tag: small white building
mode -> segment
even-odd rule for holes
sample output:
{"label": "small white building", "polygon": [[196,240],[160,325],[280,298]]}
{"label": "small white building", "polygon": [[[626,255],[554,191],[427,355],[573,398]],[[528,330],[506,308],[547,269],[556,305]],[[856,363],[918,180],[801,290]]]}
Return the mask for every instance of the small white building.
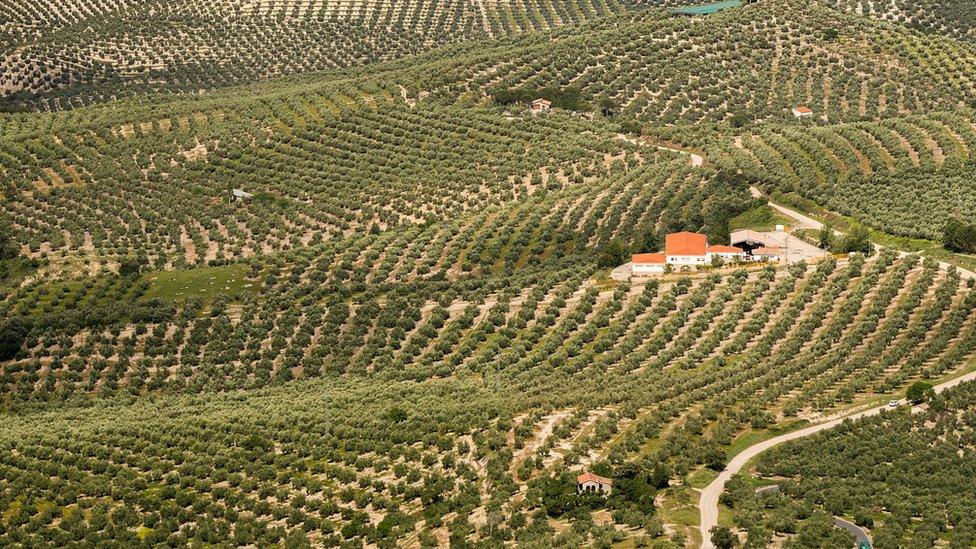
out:
{"label": "small white building", "polygon": [[808,107],[800,105],[802,106],[797,106],[792,109],[792,112],[795,118],[799,119],[808,117],[812,117],[814,113],[813,110]]}
{"label": "small white building", "polygon": [[234,188],[232,191],[233,199],[239,202],[252,199],[253,198],[253,194],[246,192],[241,189]]}
{"label": "small white building", "polygon": [[596,493],[601,493],[604,495],[610,495],[612,487],[612,479],[604,477],[589,472],[585,472],[577,477],[577,491],[579,495],[587,492]]}
{"label": "small white building", "polygon": [[664,273],[667,263],[666,255],[661,253],[642,253],[642,254],[633,254],[631,264],[631,276],[643,276],[647,275],[660,274]]}
{"label": "small white building", "polygon": [[531,106],[531,111],[535,113],[550,111],[552,102],[543,98],[539,98],[532,101]]}
{"label": "small white building", "polygon": [[782,249],[779,247],[759,247],[751,251],[751,259],[754,261],[779,262],[782,256]]}
{"label": "small white building", "polygon": [[724,262],[735,262],[745,260],[745,255],[743,249],[734,246],[714,245],[706,247],[706,253],[707,259],[710,263],[716,255]]}

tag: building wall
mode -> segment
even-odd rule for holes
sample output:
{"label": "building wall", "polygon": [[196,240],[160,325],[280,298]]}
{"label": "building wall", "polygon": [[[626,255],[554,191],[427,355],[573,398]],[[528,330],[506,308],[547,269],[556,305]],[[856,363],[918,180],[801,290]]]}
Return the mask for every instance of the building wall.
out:
{"label": "building wall", "polygon": [[643,274],[659,274],[664,272],[665,264],[660,264],[634,263],[632,266],[632,274],[638,275]]}
{"label": "building wall", "polygon": [[610,494],[611,487],[606,485],[601,484],[594,481],[589,481],[578,485],[578,492],[581,493],[588,491],[597,492],[602,492],[606,494]]}
{"label": "building wall", "polygon": [[703,265],[707,264],[707,260],[706,255],[698,256],[667,255],[667,263],[675,265]]}

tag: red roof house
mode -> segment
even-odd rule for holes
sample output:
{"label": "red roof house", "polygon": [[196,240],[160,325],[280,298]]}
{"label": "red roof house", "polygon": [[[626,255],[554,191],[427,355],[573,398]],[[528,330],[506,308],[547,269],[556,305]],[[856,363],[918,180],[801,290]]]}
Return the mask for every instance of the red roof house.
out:
{"label": "red roof house", "polygon": [[642,253],[632,255],[631,274],[635,276],[664,273],[667,262],[667,258],[666,254],[660,253]]}
{"label": "red roof house", "polygon": [[792,110],[794,116],[798,118],[811,116],[814,114],[813,110],[808,107],[804,106],[795,106]]}
{"label": "red roof house", "polygon": [[673,233],[666,235],[666,240],[665,251],[668,256],[703,256],[706,254],[707,242],[707,237],[701,234],[685,231],[683,232]]}
{"label": "red roof house", "polygon": [[604,477],[588,472],[584,472],[577,477],[578,487],[577,485],[578,493],[591,492],[596,492],[606,494],[610,493],[612,485],[612,479]]}

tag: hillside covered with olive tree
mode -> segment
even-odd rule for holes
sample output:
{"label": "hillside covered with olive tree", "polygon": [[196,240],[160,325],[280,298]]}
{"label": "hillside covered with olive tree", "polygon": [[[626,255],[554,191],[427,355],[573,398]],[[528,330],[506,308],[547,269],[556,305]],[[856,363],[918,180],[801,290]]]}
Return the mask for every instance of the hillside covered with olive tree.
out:
{"label": "hillside covered with olive tree", "polygon": [[[877,547],[973,546],[976,540],[965,487],[971,385],[946,392],[915,416],[901,409],[794,442],[763,455],[726,486],[713,540],[699,534],[699,496],[738,453],[762,441],[904,397],[908,389],[969,374],[976,351],[976,193],[971,174],[976,150],[976,46],[967,36],[965,6],[945,11],[946,20],[897,15],[926,10],[925,3],[872,2],[872,11],[836,0],[731,2],[707,15],[673,15],[672,9],[713,10],[690,1],[402,2],[179,1],[13,2],[0,7],[0,385],[0,546],[567,547],[830,546],[846,536],[829,522],[845,516],[870,532]],[[715,253],[698,266],[662,265],[659,276],[635,276],[632,254],[655,256],[679,233],[702,238]],[[780,235],[786,247],[761,259],[729,245],[739,230]],[[610,480],[610,494],[583,490],[578,475]],[[759,500],[752,490],[770,481],[781,485],[777,497]]]}

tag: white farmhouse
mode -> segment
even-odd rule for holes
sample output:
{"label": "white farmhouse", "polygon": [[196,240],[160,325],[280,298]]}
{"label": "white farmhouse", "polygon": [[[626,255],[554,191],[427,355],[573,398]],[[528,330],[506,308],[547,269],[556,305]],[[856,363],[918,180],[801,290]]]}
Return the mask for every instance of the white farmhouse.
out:
{"label": "white farmhouse", "polygon": [[711,262],[713,258],[717,256],[724,262],[734,262],[744,260],[745,256],[743,249],[733,246],[714,245],[706,247],[706,255],[709,262]]}
{"label": "white farmhouse", "polygon": [[707,242],[707,237],[701,234],[684,231],[684,232],[673,233],[666,235],[666,248],[667,263],[676,266],[705,266],[708,262],[708,258],[706,254]]}
{"label": "white farmhouse", "polygon": [[612,487],[612,479],[604,477],[588,472],[584,472],[577,477],[577,490],[578,494],[582,494],[588,492],[602,493],[604,495],[610,495]]}
{"label": "white farmhouse", "polygon": [[625,266],[630,269],[630,277],[637,277],[667,273],[676,270],[688,271],[687,270],[712,267],[714,258],[720,258],[723,263],[735,263],[749,259],[744,249],[736,246],[713,245],[709,247],[706,235],[686,231],[666,235],[665,253],[640,253],[632,255],[631,262]]}

